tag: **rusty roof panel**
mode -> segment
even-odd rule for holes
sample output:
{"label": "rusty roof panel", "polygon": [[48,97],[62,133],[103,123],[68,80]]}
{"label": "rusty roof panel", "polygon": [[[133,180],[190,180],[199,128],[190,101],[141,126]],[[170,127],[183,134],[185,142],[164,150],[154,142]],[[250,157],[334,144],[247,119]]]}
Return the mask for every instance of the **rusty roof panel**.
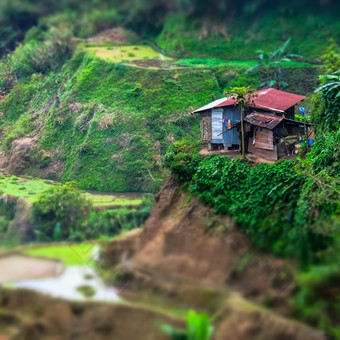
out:
{"label": "rusty roof panel", "polygon": [[276,116],[272,115],[255,112],[253,112],[245,117],[245,121],[253,125],[269,129],[271,130],[275,128],[283,119],[283,117]]}
{"label": "rusty roof panel", "polygon": [[[261,108],[273,111],[283,112],[306,98],[305,96],[298,95],[274,89],[273,87],[268,89],[260,90],[253,92],[258,96],[254,98],[254,105],[248,105],[251,107]],[[236,100],[232,98],[225,98],[225,100],[213,107],[220,107],[234,105]]]}

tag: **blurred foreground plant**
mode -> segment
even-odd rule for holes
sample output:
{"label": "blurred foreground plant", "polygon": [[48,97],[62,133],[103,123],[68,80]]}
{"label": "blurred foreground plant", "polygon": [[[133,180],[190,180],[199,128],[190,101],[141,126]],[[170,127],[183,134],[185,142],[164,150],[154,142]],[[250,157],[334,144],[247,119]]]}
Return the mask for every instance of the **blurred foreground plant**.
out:
{"label": "blurred foreground plant", "polygon": [[171,337],[172,340],[209,340],[213,333],[213,326],[209,325],[210,321],[210,317],[206,314],[198,314],[194,311],[189,311],[187,317],[186,321],[187,325],[187,330],[181,330],[177,329],[172,326],[168,325],[160,325],[160,329]]}

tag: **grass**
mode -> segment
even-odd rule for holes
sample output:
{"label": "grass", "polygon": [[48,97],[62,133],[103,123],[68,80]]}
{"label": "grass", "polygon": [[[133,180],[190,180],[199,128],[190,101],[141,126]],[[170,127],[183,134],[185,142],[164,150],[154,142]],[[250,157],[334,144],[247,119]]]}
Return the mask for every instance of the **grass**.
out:
{"label": "grass", "polygon": [[[157,59],[162,60],[161,54],[153,49],[152,47],[145,45],[130,45],[126,46],[122,46],[106,47],[101,46],[93,47],[89,47],[85,49],[94,52],[97,57],[105,60],[117,63],[130,61],[150,59]],[[164,56],[164,60],[172,60],[168,57]]]}
{"label": "grass", "polygon": [[[173,63],[178,66],[191,67],[205,67],[226,66],[238,66],[251,67],[256,66],[258,62],[255,60],[226,60],[220,59],[189,58],[185,59],[181,59]],[[311,66],[311,63],[291,61],[290,62],[286,61],[281,63],[281,66],[288,67],[302,67]]]}
{"label": "grass", "polygon": [[38,198],[41,193],[49,188],[53,185],[53,182],[41,179],[18,178],[14,176],[10,177],[6,177],[2,176],[0,179],[0,191],[4,192],[10,195],[19,197],[23,197],[33,203]]}
{"label": "grass", "polygon": [[[0,176],[0,191],[4,192],[10,195],[18,197],[23,197],[32,203],[34,203],[43,192],[58,183],[53,181],[36,178],[24,177],[20,178],[15,176],[10,177]],[[135,205],[137,206],[142,204],[142,193],[123,193],[111,194],[92,191],[90,192],[85,192],[85,194],[93,203],[94,207],[98,206],[115,205],[124,207],[125,206]]]}
{"label": "grass", "polygon": [[78,244],[73,244],[53,245],[30,249],[23,252],[23,254],[48,258],[62,260],[66,266],[75,266],[86,265],[91,259],[93,254],[93,250],[96,245],[93,243],[82,243]]}
{"label": "grass", "polygon": [[92,200],[95,207],[98,206],[115,205],[124,206],[131,205],[135,205],[137,206],[142,204],[142,194],[140,193],[121,193],[113,194],[90,192],[86,192],[85,194],[88,198]]}

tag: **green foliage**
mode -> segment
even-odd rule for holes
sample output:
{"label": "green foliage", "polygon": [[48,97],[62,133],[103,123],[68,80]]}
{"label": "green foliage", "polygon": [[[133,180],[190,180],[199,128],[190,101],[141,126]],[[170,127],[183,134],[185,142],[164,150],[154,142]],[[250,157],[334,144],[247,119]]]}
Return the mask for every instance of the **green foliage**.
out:
{"label": "green foliage", "polygon": [[200,157],[198,154],[198,149],[197,145],[192,142],[186,140],[182,140],[174,143],[170,145],[164,157],[164,161],[166,166],[170,168],[177,178],[182,181],[190,181],[192,177],[196,170],[197,165],[200,161]]}
{"label": "green foliage", "polygon": [[239,60],[241,61],[235,60],[235,61],[219,59],[204,58],[189,58],[185,59],[180,59],[174,63],[175,65],[187,67],[212,67],[228,65],[231,66],[252,66],[256,63],[253,61],[247,61]]}
{"label": "green foliage", "polygon": [[167,334],[174,340],[208,340],[212,337],[213,333],[213,326],[209,325],[210,321],[210,317],[206,314],[199,314],[194,311],[189,311],[186,320],[187,326],[187,330],[179,330],[171,326],[167,325],[161,325],[160,328],[163,332]]}
{"label": "green foliage", "polygon": [[[171,52],[181,58],[215,58],[248,60],[253,59],[254,51],[258,50],[260,46],[269,51],[277,48],[278,41],[283,43],[290,36],[295,37],[290,47],[293,54],[302,54],[311,61],[320,56],[327,47],[330,35],[336,38],[335,34],[339,29],[339,24],[335,12],[319,11],[317,15],[310,5],[296,9],[292,9],[292,4],[288,4],[289,9],[284,5],[279,8],[274,8],[273,3],[265,5],[266,11],[261,11],[256,15],[249,15],[229,16],[225,16],[220,21],[218,17],[223,11],[217,11],[209,19],[196,18],[180,13],[168,17],[161,32],[155,39],[160,47]],[[224,7],[230,15],[230,8],[236,9],[237,5],[232,4]],[[281,24],[273,26],[273,18]],[[309,19],[300,21],[302,16]]]}
{"label": "green foliage", "polygon": [[249,104],[253,103],[253,99],[257,96],[253,94],[254,90],[252,88],[248,87],[235,87],[230,90],[226,91],[225,94],[227,97],[231,97],[236,100],[237,107],[238,106],[242,108]]}
{"label": "green foliage", "polygon": [[74,44],[72,40],[71,32],[66,29],[58,30],[56,28],[52,28],[43,35],[42,39],[34,40],[32,39],[21,45],[10,55],[4,61],[0,61],[0,86],[3,90],[8,91],[12,88],[18,79],[26,78],[36,73],[40,73],[44,74],[49,72],[58,70],[72,54],[74,50]]}
{"label": "green foliage", "polygon": [[90,201],[83,197],[79,190],[75,187],[73,183],[67,183],[63,185],[59,184],[45,191],[32,206],[32,221],[35,226],[36,237],[41,240],[46,239],[56,240],[63,239],[68,239],[76,233],[81,231],[84,226],[84,222],[88,219],[92,205]]}
{"label": "green foliage", "polygon": [[91,213],[85,227],[83,229],[79,235],[80,240],[91,239],[97,239],[104,235],[109,236],[119,235],[124,232],[129,231],[141,227],[146,220],[150,216],[150,211],[147,209],[136,210],[124,209],[115,209],[117,210],[95,211],[91,212]]}
{"label": "green foliage", "polygon": [[[84,54],[82,50],[78,50],[73,57],[58,74],[53,72],[43,75],[33,75],[30,79],[20,80],[0,104],[0,111],[5,115],[2,121],[4,133],[3,149],[7,151],[13,139],[23,136],[36,135],[38,130],[41,137],[37,144],[40,155],[37,159],[35,176],[41,171],[39,167],[51,167],[58,162],[63,162],[65,166],[62,173],[56,173],[53,178],[68,181],[75,180],[82,188],[116,192],[135,191],[158,191],[167,174],[162,166],[162,156],[170,143],[186,136],[197,140],[199,135],[199,126],[198,117],[191,115],[193,107],[197,107],[210,100],[210,95],[221,91],[214,76],[207,70],[183,70],[170,72],[166,71],[137,69],[103,61],[90,54]],[[50,155],[47,161],[43,161],[46,155]]]}
{"label": "green foliage", "polygon": [[313,147],[308,156],[310,160],[314,171],[318,173],[325,171],[331,176],[340,178],[340,168],[339,164],[340,160],[340,129],[326,133],[320,133],[314,142]]}
{"label": "green foliage", "polygon": [[88,264],[91,259],[92,261],[94,251],[97,246],[96,243],[91,242],[89,243],[83,243],[61,244],[56,244],[40,247],[36,247],[23,251],[23,254],[54,259],[58,259],[62,261],[67,266],[84,266]]}
{"label": "green foliage", "polygon": [[257,65],[248,69],[246,72],[252,72],[260,68],[266,68],[267,72],[266,80],[259,86],[264,87],[274,87],[278,89],[285,87],[289,85],[286,81],[283,81],[284,74],[282,68],[282,62],[290,62],[292,58],[303,58],[299,55],[295,54],[286,54],[286,50],[291,40],[290,37],[283,45],[273,52],[269,52],[261,50],[255,51],[258,55],[259,60]]}
{"label": "green foliage", "polygon": [[[336,246],[332,249],[318,255],[323,259],[323,263],[312,267],[309,270],[298,275],[298,291],[292,300],[292,304],[296,316],[309,323],[325,331],[329,338],[334,339],[340,339],[339,314],[340,305],[338,295],[338,289],[340,282],[340,274],[339,243],[338,240]],[[340,221],[338,218],[337,227],[340,227]]]}
{"label": "green foliage", "polygon": [[315,251],[323,248],[332,241],[332,235],[324,234],[316,228],[318,211],[326,210],[322,218],[324,220],[330,219],[332,215],[336,214],[336,204],[337,192],[332,189],[331,197],[335,197],[335,203],[333,199],[322,202],[313,201],[314,205],[310,205],[308,192],[314,191],[315,195],[321,195],[322,190],[318,187],[320,179],[307,178],[306,174],[294,166],[294,161],[281,161],[275,164],[261,164],[252,168],[248,163],[222,156],[212,156],[204,159],[197,167],[191,183],[191,192],[197,194],[201,200],[213,207],[217,213],[227,214],[233,217],[251,237],[254,243],[261,247],[281,255],[298,257],[302,263],[307,262],[312,258]]}
{"label": "green foliage", "polygon": [[330,39],[330,45],[327,50],[325,54],[320,57],[320,60],[323,61],[323,73],[326,74],[330,74],[335,72],[339,70],[340,68],[340,57],[339,48],[336,43],[334,39]]}
{"label": "green foliage", "polygon": [[321,127],[322,127],[328,130],[335,130],[339,128],[340,114],[340,70],[330,75],[325,75],[320,77],[322,80],[324,85],[315,90],[315,92],[321,92],[324,103],[324,111],[321,118],[322,123]]}
{"label": "green foliage", "polygon": [[15,197],[9,196],[5,193],[2,191],[0,191],[0,244],[2,244],[6,242],[6,235],[10,228],[10,227],[15,215],[17,199]]}

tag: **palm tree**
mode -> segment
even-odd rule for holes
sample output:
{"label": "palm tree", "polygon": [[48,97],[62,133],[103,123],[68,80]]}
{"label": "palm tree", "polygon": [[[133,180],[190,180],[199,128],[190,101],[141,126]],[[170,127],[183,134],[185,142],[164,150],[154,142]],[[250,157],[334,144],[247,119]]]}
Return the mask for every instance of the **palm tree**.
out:
{"label": "palm tree", "polygon": [[262,50],[257,50],[256,52],[258,55],[259,60],[257,65],[246,70],[246,73],[255,71],[260,68],[268,68],[267,76],[267,80],[263,82],[260,86],[263,87],[275,87],[279,88],[288,86],[288,83],[282,80],[284,73],[282,70],[282,62],[287,61],[292,61],[291,58],[302,58],[302,56],[295,54],[285,54],[285,52],[289,44],[290,44],[291,38],[288,38],[283,45],[273,52],[269,52]]}
{"label": "palm tree", "polygon": [[244,132],[243,111],[245,106],[249,104],[254,103],[254,98],[258,96],[252,92],[254,91],[249,87],[234,87],[234,88],[230,90],[225,92],[225,96],[235,99],[235,105],[236,105],[240,108],[241,114],[241,133],[242,137],[241,138],[242,154],[242,158],[245,159],[245,145]]}

